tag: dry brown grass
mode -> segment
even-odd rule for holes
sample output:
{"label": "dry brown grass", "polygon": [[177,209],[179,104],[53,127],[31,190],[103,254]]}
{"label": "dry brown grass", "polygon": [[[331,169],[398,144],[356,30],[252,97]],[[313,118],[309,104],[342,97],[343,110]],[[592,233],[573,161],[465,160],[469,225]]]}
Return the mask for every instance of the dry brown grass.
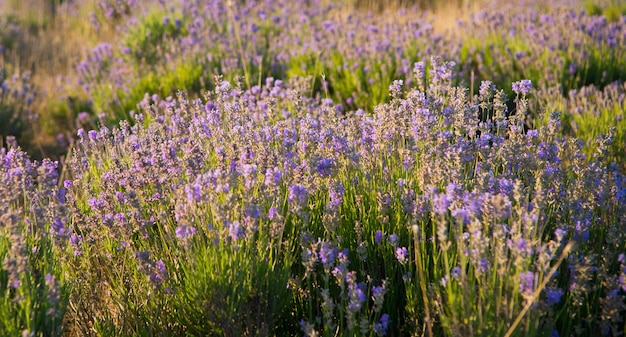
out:
{"label": "dry brown grass", "polygon": [[392,20],[406,20],[408,17],[398,14],[401,9],[414,9],[422,10],[427,20],[431,22],[436,32],[443,32],[447,31],[455,33],[458,26],[458,20],[468,20],[472,14],[493,4],[494,0],[342,0],[360,10],[363,10],[378,14]]}
{"label": "dry brown grass", "polygon": [[0,62],[0,68],[4,68],[8,74],[29,72],[38,97],[31,108],[40,116],[39,122],[31,125],[19,143],[35,157],[58,157],[65,151],[58,146],[56,135],[60,133],[67,133],[74,122],[74,116],[81,111],[57,111],[59,106],[72,107],[66,103],[70,96],[79,96],[83,94],[77,88],[77,77],[75,67],[90,49],[98,42],[112,41],[118,36],[114,28],[106,26],[100,31],[95,31],[88,19],[96,4],[96,0],[75,0],[63,3],[59,0],[10,0],[6,2],[0,1],[0,13],[18,23],[22,29],[13,44],[13,48],[6,50],[3,58]]}

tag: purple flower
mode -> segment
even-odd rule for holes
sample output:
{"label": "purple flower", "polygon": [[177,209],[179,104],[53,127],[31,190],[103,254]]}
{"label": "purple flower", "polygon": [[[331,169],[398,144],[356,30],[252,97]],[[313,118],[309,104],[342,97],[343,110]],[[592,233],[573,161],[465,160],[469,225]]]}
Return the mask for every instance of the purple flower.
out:
{"label": "purple flower", "polygon": [[96,198],[91,198],[87,200],[87,204],[95,211],[102,210],[106,205],[106,204],[103,200]]}
{"label": "purple flower", "polygon": [[530,295],[534,292],[535,288],[535,274],[536,273],[528,271],[530,272],[524,272],[520,274],[520,279],[519,290],[520,294],[526,295]]}
{"label": "purple flower", "polygon": [[65,189],[70,189],[73,185],[72,181],[68,180],[66,180],[65,179],[64,184]]}
{"label": "purple flower", "polygon": [[90,130],[88,133],[89,138],[94,141],[98,139],[98,135],[97,131],[93,130]]}
{"label": "purple flower", "polygon": [[453,210],[452,209],[451,215],[456,218],[461,219],[463,224],[467,225],[471,222],[470,214],[467,209],[462,208],[458,208]]}
{"label": "purple flower", "polygon": [[156,262],[156,267],[160,274],[166,274],[166,267],[163,261],[161,260],[160,260]]}
{"label": "purple flower", "polygon": [[394,247],[396,247],[398,243],[399,238],[398,237],[396,234],[393,234],[389,235],[389,244],[393,246]]}
{"label": "purple flower", "polygon": [[380,286],[374,286],[372,289],[372,297],[375,299],[379,297],[384,294],[384,287]]}
{"label": "purple flower", "polygon": [[384,238],[384,236],[381,230],[377,230],[374,237],[374,243],[376,244],[380,244]]}
{"label": "purple flower", "polygon": [[344,186],[340,183],[331,188],[330,191],[330,200],[327,206],[329,209],[333,210],[337,210],[341,204],[342,203],[343,195],[345,190]]}
{"label": "purple flower", "polygon": [[460,267],[459,266],[455,266],[451,271],[451,275],[455,280],[459,280],[462,271]]}
{"label": "purple flower", "polygon": [[268,211],[268,216],[267,214],[268,219],[273,220],[278,215],[278,211],[276,207],[271,207]]}
{"label": "purple flower", "polygon": [[398,260],[401,264],[405,264],[408,260],[407,256],[408,252],[406,247],[398,247],[396,250],[396,256]]}
{"label": "purple flower", "polygon": [[184,225],[180,226],[178,226],[175,231],[176,235],[177,238],[181,240],[185,240],[189,238],[194,235],[197,231],[196,228],[190,226]]}
{"label": "purple flower", "polygon": [[488,272],[489,264],[488,260],[484,258],[481,258],[479,263],[479,267],[478,270],[483,273],[484,273]]}
{"label": "purple flower", "polygon": [[69,228],[65,227],[64,223],[58,218],[56,218],[52,223],[51,228],[50,230],[52,234],[57,235],[57,236],[62,238],[66,238],[71,234],[71,230]]}
{"label": "purple flower", "polygon": [[151,282],[154,284],[155,288],[160,289],[165,280],[167,276],[167,272],[166,267],[163,261],[159,260],[154,264],[155,269],[153,273],[151,273],[149,277]]}
{"label": "purple flower", "polygon": [[528,255],[532,254],[533,250],[532,248],[524,238],[519,238],[514,244],[515,248],[520,252],[524,254]]}
{"label": "purple flower", "polygon": [[413,71],[415,76],[419,79],[423,78],[423,77],[425,73],[425,63],[421,61],[414,63],[414,66]]}
{"label": "purple flower", "polygon": [[404,84],[403,80],[394,80],[390,86],[389,87],[389,92],[390,92],[392,96],[399,96],[400,92],[401,94],[403,84]]}
{"label": "purple flower", "polygon": [[550,305],[555,304],[560,302],[563,294],[563,290],[561,289],[548,289],[546,292],[546,301],[548,305]]}
{"label": "purple flower", "polygon": [[387,332],[389,323],[390,322],[388,314],[383,314],[381,317],[379,322],[375,324],[374,329],[377,335],[380,336],[385,336]]}
{"label": "purple flower", "polygon": [[229,226],[229,237],[233,240],[237,240],[244,237],[244,228],[240,225],[239,221],[233,221]]}
{"label": "purple flower", "polygon": [[[352,280],[348,281],[349,287],[348,295],[350,299],[348,306],[348,310],[353,311],[351,312],[356,312],[360,310],[367,299],[365,294],[363,290]],[[351,274],[350,272],[346,278]]]}
{"label": "purple flower", "polygon": [[538,130],[534,129],[531,129],[530,131],[529,129],[526,135],[529,139],[535,138],[539,136],[539,134]]}
{"label": "purple flower", "polygon": [[322,158],[324,159],[319,160],[316,166],[316,170],[319,174],[323,176],[327,176],[331,174],[332,172],[332,168],[334,165],[334,159],[330,158]]}
{"label": "purple flower", "polygon": [[255,204],[248,204],[247,206],[246,204],[245,211],[246,217],[256,219],[260,218],[261,214],[261,210],[259,205]]}
{"label": "purple flower", "polygon": [[442,193],[435,196],[434,196],[432,200],[433,204],[433,211],[437,214],[446,214],[450,205],[451,201],[448,195]]}
{"label": "purple flower", "polygon": [[330,269],[335,259],[336,253],[337,253],[337,249],[332,247],[326,242],[324,242],[320,248],[319,256],[320,260],[323,265],[325,269]]}
{"label": "purple flower", "polygon": [[345,265],[339,265],[334,267],[331,273],[339,280],[343,280],[344,279],[347,272],[347,269]]}
{"label": "purple flower", "polygon": [[188,205],[189,204],[193,204],[201,201],[202,197],[202,187],[199,183],[195,182],[192,186],[187,185],[186,187],[185,185],[185,191],[187,198]]}
{"label": "purple flower", "polygon": [[266,171],[265,176],[265,185],[270,186],[276,186],[279,184],[282,177],[282,173],[278,167],[273,167],[275,168],[270,168]]}
{"label": "purple flower", "polygon": [[487,80],[481,82],[480,88],[479,90],[479,94],[485,98],[491,98],[495,90],[495,86],[491,81]]}
{"label": "purple flower", "polygon": [[512,86],[512,90],[517,94],[520,94],[525,95],[530,93],[532,88],[532,84],[531,80],[522,80],[517,82],[513,82]]}
{"label": "purple flower", "polygon": [[296,204],[301,206],[302,205],[307,201],[308,193],[307,189],[303,186],[298,184],[295,184],[289,187],[289,191],[288,200],[290,204]]}

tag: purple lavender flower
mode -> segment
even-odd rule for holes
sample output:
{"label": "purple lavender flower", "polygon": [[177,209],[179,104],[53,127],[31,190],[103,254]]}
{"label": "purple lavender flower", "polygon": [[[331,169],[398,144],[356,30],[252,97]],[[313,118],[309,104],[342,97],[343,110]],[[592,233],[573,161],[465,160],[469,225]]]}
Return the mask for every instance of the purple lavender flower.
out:
{"label": "purple lavender flower", "polygon": [[398,247],[396,250],[396,256],[398,260],[401,264],[405,264],[408,260],[407,256],[408,254],[407,248],[405,247]]}
{"label": "purple lavender flower", "polygon": [[240,225],[239,221],[233,221],[229,226],[229,236],[232,240],[236,241],[244,237],[244,228]]}
{"label": "purple lavender flower", "polygon": [[404,84],[403,80],[394,80],[390,86],[389,87],[389,91],[392,97],[393,96],[399,96],[401,93],[403,84]]}
{"label": "purple lavender flower", "polygon": [[383,241],[384,237],[384,236],[381,230],[377,230],[375,233],[374,239],[374,243],[378,245],[379,244]]}
{"label": "purple lavender flower", "polygon": [[101,199],[97,198],[91,198],[87,200],[87,204],[95,211],[103,210],[105,208],[106,204],[106,202]]}
{"label": "purple lavender flower", "polygon": [[490,98],[492,97],[494,92],[495,92],[495,86],[491,81],[487,80],[481,82],[480,88],[479,90],[479,94],[486,99]]}
{"label": "purple lavender flower", "polygon": [[150,281],[153,283],[156,289],[161,289],[161,288],[167,277],[167,270],[165,264],[162,260],[160,260],[156,262],[154,266],[154,270],[149,276]]}
{"label": "purple lavender flower", "polygon": [[73,185],[72,181],[68,180],[64,180],[64,188],[66,189],[70,189]]}
{"label": "purple lavender flower", "polygon": [[327,243],[329,242],[323,242],[320,248],[319,257],[320,260],[325,269],[327,270],[331,268],[333,263],[334,262],[337,251],[337,249],[332,247]]}
{"label": "purple lavender flower", "polygon": [[514,244],[516,250],[528,256],[532,254],[533,250],[532,248],[524,238],[519,238]]}
{"label": "purple lavender flower", "polygon": [[530,93],[532,89],[532,84],[531,80],[522,80],[517,82],[513,82],[512,87],[513,92],[517,93],[515,94],[520,94],[525,95]]}
{"label": "purple lavender flower", "polygon": [[524,272],[520,274],[519,293],[525,295],[532,295],[535,290],[535,274],[534,272],[528,271],[529,272]]}
{"label": "purple lavender flower", "polygon": [[539,134],[538,130],[532,129],[530,131],[529,129],[526,135],[529,139],[537,138],[539,135]]}
{"label": "purple lavender flower", "polygon": [[451,275],[455,280],[459,280],[462,271],[460,267],[459,266],[455,266],[451,271]]}
{"label": "purple lavender flower", "polygon": [[261,212],[260,206],[256,204],[247,204],[245,208],[245,213],[246,217],[253,218],[251,219],[256,219],[260,218]]}
{"label": "purple lavender flower", "polygon": [[98,140],[98,132],[95,130],[90,130],[88,133],[88,135],[90,139],[90,140],[94,141]]}
{"label": "purple lavender flower", "polygon": [[390,245],[394,247],[396,247],[398,243],[399,240],[398,235],[394,234],[390,234],[392,235],[389,235],[389,239],[388,240]]}
{"label": "purple lavender flower", "polygon": [[432,198],[433,206],[433,211],[437,214],[447,214],[448,208],[450,205],[451,201],[448,195],[443,193],[441,194],[436,195]]}
{"label": "purple lavender flower", "polygon": [[278,211],[276,207],[271,207],[268,211],[267,218],[271,220],[273,220],[278,215]]}
{"label": "purple lavender flower", "polygon": [[383,295],[385,291],[384,287],[380,286],[374,286],[372,289],[372,296],[374,299],[378,298]]}
{"label": "purple lavender flower", "polygon": [[328,203],[327,208],[331,210],[337,210],[341,204],[343,199],[343,195],[345,190],[343,184],[339,183],[337,185],[333,186],[330,190],[330,199]]}
{"label": "purple lavender flower", "polygon": [[275,168],[270,168],[266,170],[265,177],[265,185],[270,186],[277,186],[282,178],[282,174],[281,170],[277,167],[273,167]]}
{"label": "purple lavender flower", "polygon": [[175,231],[177,239],[184,240],[191,238],[197,231],[197,229],[193,227],[185,225],[182,225],[177,227]]}
{"label": "purple lavender flower", "polygon": [[328,176],[332,173],[332,169],[334,165],[334,159],[330,158],[322,158],[322,159],[318,161],[316,167],[316,171],[322,176]]}
{"label": "purple lavender flower", "polygon": [[380,319],[378,323],[376,323],[374,327],[375,333],[379,336],[385,336],[387,332],[390,321],[389,316],[388,314],[383,314]]}
{"label": "purple lavender flower", "polygon": [[[354,312],[358,312],[366,301],[367,299],[365,293],[361,288],[355,281],[351,280],[350,281],[346,280],[349,285],[348,290],[348,295],[350,300],[348,304],[348,310]],[[351,271],[346,278],[352,273]]]}
{"label": "purple lavender flower", "polygon": [[546,290],[546,302],[548,305],[552,305],[560,302],[563,294],[563,290],[559,288],[560,289],[550,289]]}
{"label": "purple lavender flower", "polygon": [[301,206],[306,202],[308,197],[308,193],[307,189],[303,186],[299,184],[294,184],[289,187],[289,191],[288,200],[290,204],[295,204]]}
{"label": "purple lavender flower", "polygon": [[481,258],[479,264],[478,268],[479,272],[483,273],[487,273],[489,269],[489,263],[487,259],[485,258]]}
{"label": "purple lavender flower", "polygon": [[341,265],[341,264],[334,267],[331,273],[332,273],[334,277],[338,280],[342,280],[342,283],[345,278],[347,273],[347,269],[345,265]]}
{"label": "purple lavender flower", "polygon": [[68,238],[71,233],[71,229],[67,228],[64,224],[61,219],[57,218],[52,222],[52,223],[50,231],[51,231],[51,233],[61,238]]}
{"label": "purple lavender flower", "polygon": [[201,201],[202,197],[202,185],[197,182],[190,186],[189,185],[185,186],[185,192],[187,197],[187,201],[190,205]]}
{"label": "purple lavender flower", "polygon": [[73,253],[74,256],[81,256],[82,254],[81,245],[83,241],[83,240],[82,236],[74,234],[71,236],[69,240],[70,244],[74,250]]}

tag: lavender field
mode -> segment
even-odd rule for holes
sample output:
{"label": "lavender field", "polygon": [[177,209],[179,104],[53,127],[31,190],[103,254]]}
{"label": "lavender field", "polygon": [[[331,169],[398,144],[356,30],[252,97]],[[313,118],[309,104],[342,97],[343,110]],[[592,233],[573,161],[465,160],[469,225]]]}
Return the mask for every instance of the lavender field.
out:
{"label": "lavender field", "polygon": [[626,331],[626,64],[626,3],[614,0],[560,0],[501,3],[485,1],[263,0],[254,1],[182,0],[4,0],[0,10],[0,336],[623,336]]}

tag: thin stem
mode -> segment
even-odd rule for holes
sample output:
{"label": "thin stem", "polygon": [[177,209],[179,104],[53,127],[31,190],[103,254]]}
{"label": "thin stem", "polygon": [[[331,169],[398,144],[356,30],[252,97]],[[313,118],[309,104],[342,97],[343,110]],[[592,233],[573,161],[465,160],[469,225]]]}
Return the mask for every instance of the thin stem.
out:
{"label": "thin stem", "polygon": [[425,320],[426,325],[429,337],[433,337],[432,324],[429,307],[428,300],[426,293],[426,282],[422,268],[421,261],[418,250],[418,240],[417,229],[415,226],[413,229],[413,234],[415,249],[414,247],[415,257],[415,263],[417,268],[420,285],[420,289],[424,306]]}
{"label": "thin stem", "polygon": [[506,333],[503,337],[510,337],[523,318],[526,313],[530,308],[551,279],[551,275],[554,275],[558,268],[570,251],[573,246],[573,242],[570,241],[564,248],[558,260],[555,264],[550,270],[547,277],[545,277],[541,284],[535,291],[515,320]]}

